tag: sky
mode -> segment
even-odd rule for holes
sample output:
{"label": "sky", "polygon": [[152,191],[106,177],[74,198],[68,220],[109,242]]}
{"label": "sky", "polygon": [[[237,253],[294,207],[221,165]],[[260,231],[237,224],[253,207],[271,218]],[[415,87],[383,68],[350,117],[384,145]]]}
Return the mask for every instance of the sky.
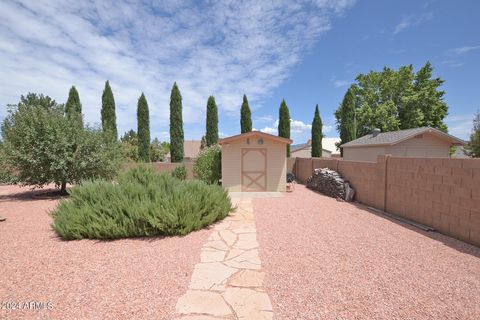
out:
{"label": "sky", "polygon": [[219,110],[219,130],[222,137],[240,133],[240,110],[243,94],[247,95],[252,110],[253,128],[277,135],[278,111],[282,99],[286,100],[291,116],[291,133],[294,143],[303,143],[309,138],[315,105],[319,105],[326,137],[337,137],[333,115],[348,87],[359,73],[412,64],[416,71],[428,61],[433,62],[434,76],[444,79],[445,100],[449,107],[449,114],[445,120],[451,134],[467,140],[472,127],[473,115],[480,106],[480,19],[480,1],[472,0],[453,1],[445,0],[394,0],[228,1],[138,1],[52,0],[20,1],[2,0],[0,4],[2,15],[0,22],[0,120],[6,116],[8,104],[17,104],[21,95],[30,92],[44,93],[62,103],[66,101],[70,86],[75,85],[79,92],[86,122],[95,125],[100,123],[101,97],[105,81],[109,80],[116,101],[117,125],[120,134],[136,127],[136,111],[138,98],[143,91],[149,103],[151,136],[169,140],[169,99],[172,85],[176,81],[182,94],[185,139],[200,139],[205,130],[205,111],[208,97],[214,94]]}

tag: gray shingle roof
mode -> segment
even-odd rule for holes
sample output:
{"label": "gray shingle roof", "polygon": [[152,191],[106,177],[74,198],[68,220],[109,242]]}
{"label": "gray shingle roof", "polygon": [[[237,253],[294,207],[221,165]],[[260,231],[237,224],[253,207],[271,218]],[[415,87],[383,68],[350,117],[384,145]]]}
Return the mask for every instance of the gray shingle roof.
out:
{"label": "gray shingle roof", "polygon": [[350,147],[372,145],[392,145],[407,139],[426,132],[429,131],[434,131],[435,133],[443,135],[458,143],[462,143],[463,141],[457,138],[450,135],[444,133],[437,129],[428,127],[421,127],[415,128],[388,132],[380,133],[375,136],[372,134],[368,134],[357,139],[341,145],[341,147]]}

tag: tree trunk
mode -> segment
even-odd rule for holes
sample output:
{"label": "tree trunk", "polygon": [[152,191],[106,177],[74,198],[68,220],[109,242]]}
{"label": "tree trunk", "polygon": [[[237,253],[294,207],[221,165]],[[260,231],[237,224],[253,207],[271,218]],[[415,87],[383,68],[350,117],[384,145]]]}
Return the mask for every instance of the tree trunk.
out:
{"label": "tree trunk", "polygon": [[67,193],[66,188],[67,184],[66,182],[62,182],[60,192],[62,193],[60,194],[66,195]]}

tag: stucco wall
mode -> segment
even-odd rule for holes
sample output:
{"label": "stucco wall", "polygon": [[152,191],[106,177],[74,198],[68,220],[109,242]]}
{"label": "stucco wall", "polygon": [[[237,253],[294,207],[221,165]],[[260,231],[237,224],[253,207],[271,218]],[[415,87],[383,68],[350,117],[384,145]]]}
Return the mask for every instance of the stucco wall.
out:
{"label": "stucco wall", "polygon": [[349,147],[347,148],[343,148],[343,159],[350,161],[361,161],[376,162],[377,156],[386,154],[386,147]]}
{"label": "stucco wall", "polygon": [[[308,148],[303,149],[293,152],[291,152],[291,157],[308,158],[312,157],[311,156],[311,147],[306,147]],[[327,150],[322,150],[322,157],[331,157],[331,155],[332,153]]]}
{"label": "stucco wall", "polygon": [[267,151],[267,170],[266,187],[267,191],[275,191],[284,192],[286,183],[286,148],[285,144],[265,139],[263,145],[256,144],[256,139],[250,139],[251,143],[248,145],[244,139],[231,143],[222,145],[222,185],[230,191],[242,191],[241,180],[242,154],[241,152],[242,148],[265,148]]}
{"label": "stucco wall", "polygon": [[417,138],[412,138],[398,144],[386,148],[386,154],[390,154],[397,157],[449,157],[449,150],[450,144],[431,135],[427,134],[424,134]]}
{"label": "stucco wall", "polygon": [[193,166],[194,162],[192,161],[185,161],[181,163],[160,162],[156,162],[143,164],[133,163],[129,163],[125,164],[124,168],[125,170],[136,166],[141,165],[149,166],[153,168],[158,172],[169,172],[173,171],[176,167],[184,165],[186,167],[187,173],[187,178],[192,180],[193,176]]}

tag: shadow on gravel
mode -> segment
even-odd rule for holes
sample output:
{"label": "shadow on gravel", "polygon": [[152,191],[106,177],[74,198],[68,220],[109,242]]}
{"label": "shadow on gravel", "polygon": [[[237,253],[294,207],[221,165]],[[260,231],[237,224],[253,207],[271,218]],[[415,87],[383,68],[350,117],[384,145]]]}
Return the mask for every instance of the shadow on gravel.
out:
{"label": "shadow on gravel", "polygon": [[7,194],[5,195],[0,195],[0,202],[21,201],[27,201],[50,200],[58,200],[69,196],[61,193],[58,189],[50,188],[51,189],[31,190],[25,190],[20,192]]}
{"label": "shadow on gravel", "polygon": [[440,242],[447,246],[456,250],[460,252],[474,256],[480,259],[480,248],[475,246],[440,233],[436,231],[425,231],[421,229],[377,212],[369,209],[366,205],[356,202],[351,202],[350,204],[364,211],[375,215],[388,220],[398,225],[418,233],[429,238]]}

